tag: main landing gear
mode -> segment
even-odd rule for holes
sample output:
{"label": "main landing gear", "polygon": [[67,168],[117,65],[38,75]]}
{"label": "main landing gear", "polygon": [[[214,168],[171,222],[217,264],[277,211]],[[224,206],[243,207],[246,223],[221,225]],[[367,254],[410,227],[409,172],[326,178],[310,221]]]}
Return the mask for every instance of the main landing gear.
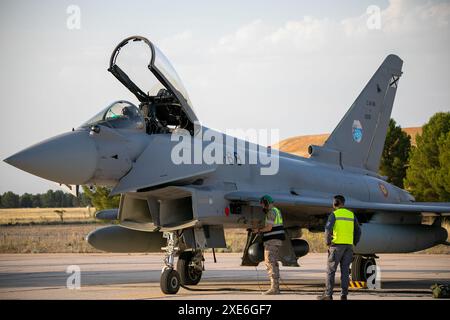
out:
{"label": "main landing gear", "polygon": [[[203,264],[204,260],[203,254],[201,250],[187,251],[181,251],[179,245],[179,236],[173,232],[168,232],[163,234],[167,241],[167,246],[162,249],[166,251],[166,255],[164,260],[165,266],[162,271],[160,282],[160,286],[163,293],[168,294],[175,294],[178,292],[181,285],[197,285],[201,279],[204,268]],[[179,254],[176,271],[174,267],[175,256]]]}
{"label": "main landing gear", "polygon": [[181,283],[184,285],[196,285],[200,282],[202,275],[203,269],[204,271],[203,264],[204,258],[201,250],[197,250],[195,251],[186,251],[181,253],[178,260],[177,266],[177,270],[180,275]]}
{"label": "main landing gear", "polygon": [[351,266],[351,279],[354,281],[362,281],[367,282],[367,279],[375,272],[376,268],[370,267],[372,266],[376,267],[376,262],[375,260],[376,256],[372,255],[370,256],[354,255]]}

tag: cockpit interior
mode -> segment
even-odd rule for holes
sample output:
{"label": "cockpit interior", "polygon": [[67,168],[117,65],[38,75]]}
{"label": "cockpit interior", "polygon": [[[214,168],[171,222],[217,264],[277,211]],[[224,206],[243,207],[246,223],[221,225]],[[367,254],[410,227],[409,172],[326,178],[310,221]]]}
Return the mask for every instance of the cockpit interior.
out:
{"label": "cockpit interior", "polygon": [[[104,125],[113,128],[141,130],[149,134],[161,134],[170,133],[177,129],[185,129],[193,136],[198,121],[186,91],[178,75],[164,54],[146,38],[134,36],[124,40],[116,47],[112,53],[108,70],[127,88],[134,94],[139,101],[139,107],[130,102],[122,100],[116,101],[86,122],[80,127],[90,127],[94,125]],[[143,43],[150,49],[150,58],[147,67],[153,75],[152,83],[145,82],[144,86],[153,86],[146,94],[117,64],[119,54],[126,44]]]}

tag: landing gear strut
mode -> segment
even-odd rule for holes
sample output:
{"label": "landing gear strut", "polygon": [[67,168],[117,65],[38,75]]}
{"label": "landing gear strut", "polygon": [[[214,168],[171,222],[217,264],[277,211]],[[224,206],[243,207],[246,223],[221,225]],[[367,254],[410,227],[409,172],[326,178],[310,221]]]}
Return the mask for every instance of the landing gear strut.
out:
{"label": "landing gear strut", "polygon": [[353,260],[351,266],[351,279],[354,281],[362,281],[366,282],[372,273],[369,268],[371,266],[376,266],[375,256],[368,256],[354,255]]}
{"label": "landing gear strut", "polygon": [[164,260],[165,266],[162,271],[160,282],[160,286],[163,293],[168,294],[176,294],[179,290],[181,282],[179,273],[174,269],[174,261],[176,253],[179,251],[178,243],[179,239],[177,234],[173,232],[164,232],[163,237],[167,238],[167,246],[162,249],[166,251],[166,255]]}

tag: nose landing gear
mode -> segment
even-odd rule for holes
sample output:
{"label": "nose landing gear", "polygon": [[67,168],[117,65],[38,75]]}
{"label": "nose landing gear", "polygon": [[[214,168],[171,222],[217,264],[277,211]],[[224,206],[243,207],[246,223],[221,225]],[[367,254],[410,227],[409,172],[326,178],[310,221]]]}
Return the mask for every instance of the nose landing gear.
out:
{"label": "nose landing gear", "polygon": [[167,246],[161,249],[166,250],[166,255],[164,260],[165,266],[162,271],[160,282],[160,287],[163,293],[168,294],[176,294],[179,290],[181,282],[180,277],[178,273],[174,268],[174,263],[175,255],[179,250],[178,243],[179,239],[177,235],[173,232],[165,232],[162,237],[167,238]]}
{"label": "nose landing gear", "polygon": [[[196,285],[200,282],[204,268],[203,264],[204,260],[203,252],[200,250],[187,251],[179,252],[181,251],[179,244],[179,236],[173,232],[167,232],[163,234],[163,238],[167,238],[167,247],[161,248],[167,252],[164,261],[165,265],[162,271],[160,282],[160,287],[163,293],[168,294],[175,294],[178,292],[181,285]],[[179,254],[176,271],[174,268],[174,264],[175,256]],[[183,247],[182,242],[181,247]]]}

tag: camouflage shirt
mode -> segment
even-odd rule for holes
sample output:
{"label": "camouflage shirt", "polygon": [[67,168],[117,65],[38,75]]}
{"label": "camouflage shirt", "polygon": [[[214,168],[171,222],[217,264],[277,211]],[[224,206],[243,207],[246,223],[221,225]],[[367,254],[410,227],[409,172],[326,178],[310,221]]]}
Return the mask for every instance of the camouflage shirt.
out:
{"label": "camouflage shirt", "polygon": [[266,215],[267,219],[266,217],[265,223],[268,224],[273,225],[275,221],[276,217],[277,214],[275,209],[273,207]]}

